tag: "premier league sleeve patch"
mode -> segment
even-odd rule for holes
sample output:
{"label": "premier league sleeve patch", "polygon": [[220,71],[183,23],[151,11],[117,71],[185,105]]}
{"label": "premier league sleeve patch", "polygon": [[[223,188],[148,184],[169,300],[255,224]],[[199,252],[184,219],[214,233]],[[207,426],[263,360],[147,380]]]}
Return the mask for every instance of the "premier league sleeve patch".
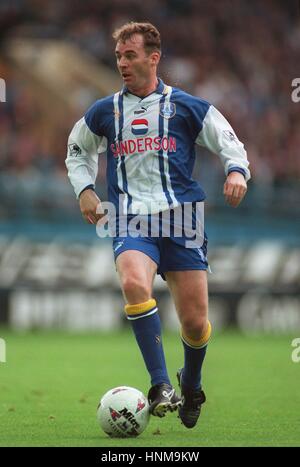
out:
{"label": "premier league sleeve patch", "polygon": [[81,150],[79,146],[75,143],[72,143],[68,145],[69,153],[70,156],[75,157],[76,157],[81,154]]}
{"label": "premier league sleeve patch", "polygon": [[239,141],[235,134],[234,135],[233,131],[227,130],[223,130],[223,132],[222,132],[224,137],[231,142],[236,142],[234,143],[239,144]]}
{"label": "premier league sleeve patch", "polygon": [[170,102],[166,102],[159,105],[159,112],[162,117],[166,119],[169,119],[175,116],[176,112],[176,106],[174,103]]}

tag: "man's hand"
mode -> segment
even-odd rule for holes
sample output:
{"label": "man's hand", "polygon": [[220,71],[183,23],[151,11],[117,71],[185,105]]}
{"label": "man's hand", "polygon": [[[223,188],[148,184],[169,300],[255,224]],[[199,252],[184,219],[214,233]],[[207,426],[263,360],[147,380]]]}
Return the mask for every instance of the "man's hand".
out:
{"label": "man's hand", "polygon": [[[80,208],[82,215],[87,222],[91,224],[97,224],[98,220],[102,218],[106,214],[102,213],[101,215],[101,202],[95,192],[91,189],[86,189],[88,190],[83,191],[79,198],[79,202]],[[97,214],[97,209],[98,211],[99,214]]]}
{"label": "man's hand", "polygon": [[247,189],[247,184],[244,177],[241,173],[233,171],[228,175],[224,185],[224,189],[223,191],[226,201],[229,205],[233,207],[237,207],[245,196]]}

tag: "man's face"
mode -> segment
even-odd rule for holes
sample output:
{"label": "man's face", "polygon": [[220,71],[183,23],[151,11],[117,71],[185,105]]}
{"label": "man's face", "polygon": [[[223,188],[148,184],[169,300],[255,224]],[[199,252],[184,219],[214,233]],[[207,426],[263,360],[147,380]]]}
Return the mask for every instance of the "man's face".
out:
{"label": "man's face", "polygon": [[125,43],[119,41],[116,46],[115,52],[117,61],[117,66],[125,85],[131,90],[137,90],[144,87],[156,71],[157,66],[160,56],[159,52],[153,52],[148,55],[144,48],[144,43],[143,36],[139,34],[134,34],[131,38],[125,41]]}

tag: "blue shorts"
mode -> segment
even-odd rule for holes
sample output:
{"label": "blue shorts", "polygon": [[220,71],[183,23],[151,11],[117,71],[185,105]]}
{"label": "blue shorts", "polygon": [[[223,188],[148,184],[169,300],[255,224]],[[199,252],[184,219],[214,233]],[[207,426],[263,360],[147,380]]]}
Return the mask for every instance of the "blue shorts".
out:
{"label": "blue shorts", "polygon": [[140,251],[148,256],[157,264],[158,268],[157,273],[159,273],[165,281],[164,273],[170,271],[201,270],[208,270],[207,253],[207,236],[205,235],[203,243],[200,248],[187,248],[173,237],[145,237],[141,236],[135,238],[130,236],[124,237],[115,237],[113,241],[113,246],[115,261],[118,256],[121,253],[128,250],[135,250]]}

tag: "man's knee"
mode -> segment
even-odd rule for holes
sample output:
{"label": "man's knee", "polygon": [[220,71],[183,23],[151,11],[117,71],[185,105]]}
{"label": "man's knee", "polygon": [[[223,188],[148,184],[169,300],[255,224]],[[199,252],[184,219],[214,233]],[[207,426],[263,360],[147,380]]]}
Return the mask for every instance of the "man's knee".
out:
{"label": "man's knee", "polygon": [[188,336],[194,339],[198,339],[202,337],[205,333],[208,325],[208,321],[207,312],[194,312],[196,313],[184,314],[182,315],[181,324],[183,332]]}
{"label": "man's knee", "polygon": [[128,274],[123,278],[122,283],[122,289],[127,300],[131,304],[141,303],[146,301],[151,298],[151,287],[147,284],[147,280],[134,274]]}

